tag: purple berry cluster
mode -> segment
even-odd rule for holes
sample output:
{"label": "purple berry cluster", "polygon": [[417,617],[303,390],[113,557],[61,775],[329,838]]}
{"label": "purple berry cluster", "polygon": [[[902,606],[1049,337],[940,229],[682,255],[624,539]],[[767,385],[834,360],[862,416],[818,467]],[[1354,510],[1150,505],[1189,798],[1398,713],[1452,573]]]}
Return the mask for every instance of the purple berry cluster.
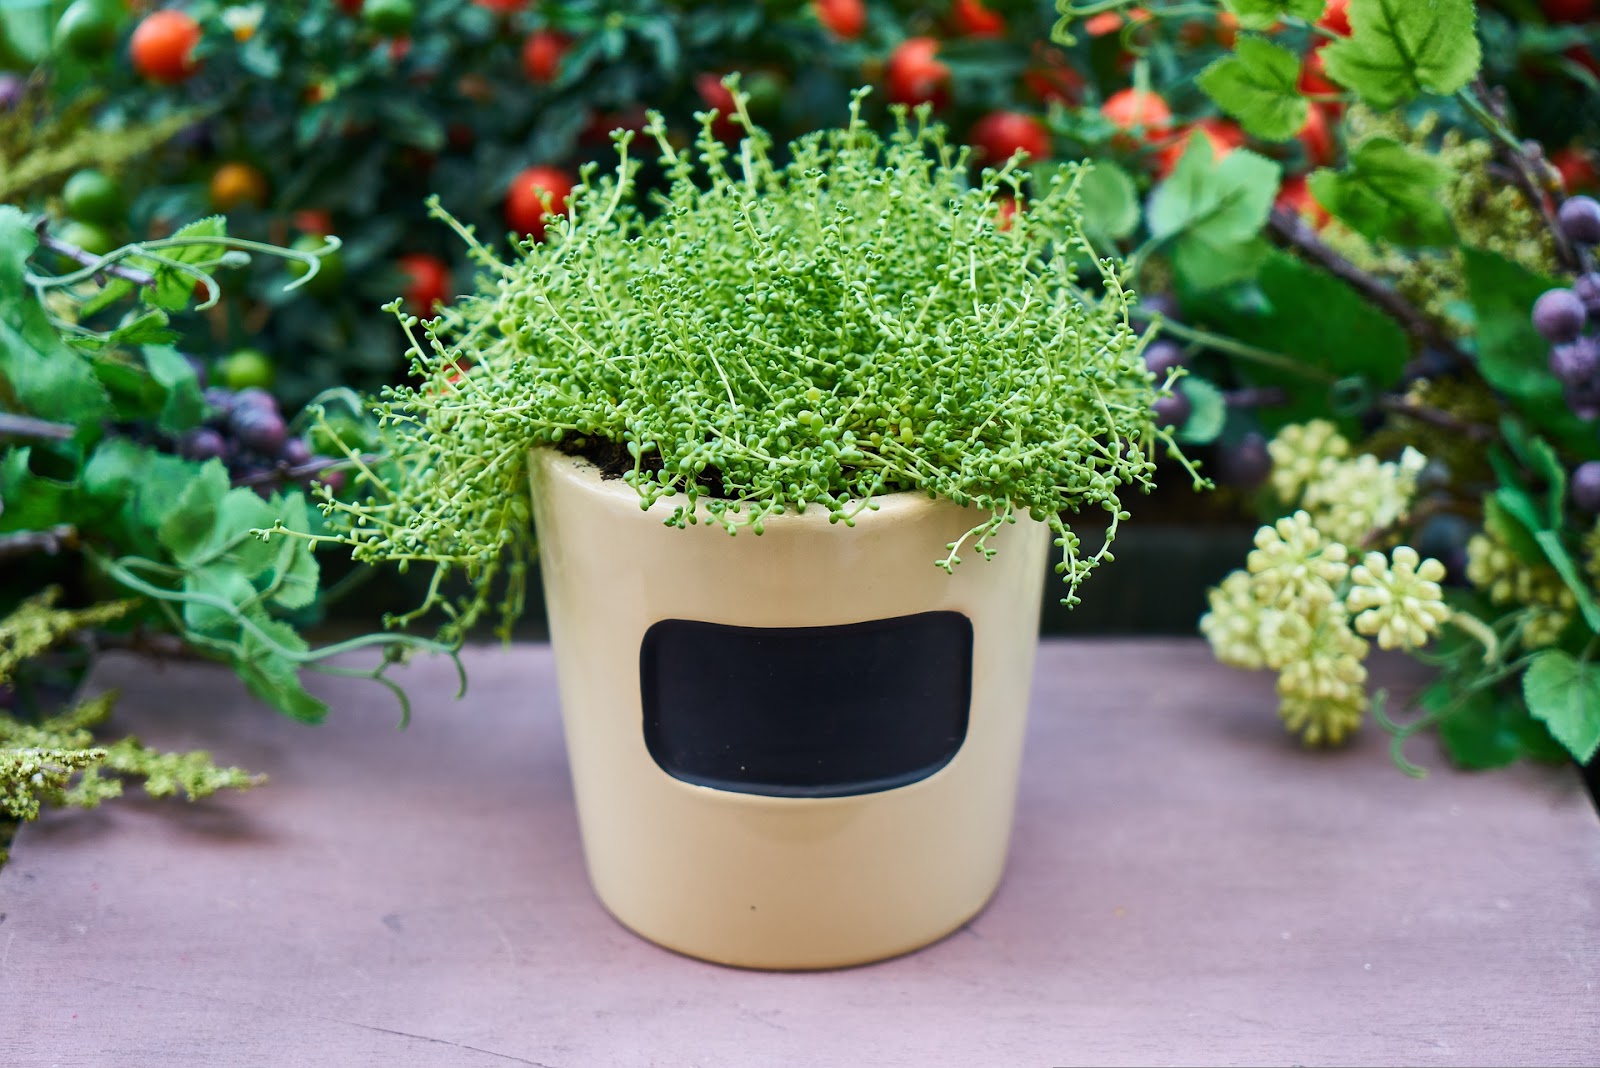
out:
{"label": "purple berry cluster", "polygon": [[253,387],[234,392],[218,386],[204,390],[210,413],[204,424],[185,433],[176,443],[176,452],[191,460],[222,459],[235,482],[251,485],[264,495],[289,482],[308,484],[315,479],[337,488],[343,476],[340,472],[323,470],[324,458],[315,456],[306,438],[290,436],[276,399],[265,390]]}
{"label": "purple berry cluster", "polygon": [[[1600,272],[1589,270],[1577,277],[1570,288],[1551,289],[1537,298],[1532,313],[1532,322],[1539,334],[1553,345],[1548,358],[1550,370],[1563,385],[1567,406],[1583,421],[1600,420],[1600,339],[1589,329],[1600,325]],[[1589,250],[1600,242],[1600,202],[1586,195],[1567,199],[1559,208],[1558,221],[1564,236],[1582,250],[1585,264],[1590,265]],[[1586,513],[1600,513],[1600,462],[1590,461],[1575,467],[1570,479],[1570,494],[1575,507]]]}
{"label": "purple berry cluster", "polygon": [[[1579,276],[1570,288],[1551,289],[1537,299],[1532,312],[1533,325],[1552,346],[1549,356],[1549,368],[1564,387],[1567,406],[1585,421],[1600,419],[1600,339],[1588,331],[1591,325],[1600,325],[1600,272],[1590,271]],[[1582,248],[1600,243],[1600,202],[1583,195],[1566,200],[1560,208],[1559,223],[1566,237]]]}
{"label": "purple berry cluster", "polygon": [[[1143,356],[1147,367],[1154,376],[1158,385],[1164,382],[1171,371],[1186,364],[1187,358],[1182,346],[1170,339],[1158,338],[1145,348]],[[1157,425],[1181,430],[1192,414],[1192,402],[1182,390],[1174,390],[1171,395],[1159,398],[1151,407]],[[1135,323],[1141,332],[1148,329],[1157,314],[1165,321],[1177,321],[1179,308],[1176,299],[1167,294],[1157,294],[1143,299],[1135,316]]]}

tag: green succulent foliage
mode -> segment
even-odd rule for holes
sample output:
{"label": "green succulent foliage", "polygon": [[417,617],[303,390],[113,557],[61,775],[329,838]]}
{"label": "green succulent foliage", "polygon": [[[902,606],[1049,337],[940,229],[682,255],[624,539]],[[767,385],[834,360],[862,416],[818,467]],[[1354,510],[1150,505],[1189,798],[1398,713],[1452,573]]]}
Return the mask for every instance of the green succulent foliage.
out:
{"label": "green succulent foliage", "polygon": [[[546,244],[523,244],[508,263],[477,247],[485,272],[478,294],[441,314],[411,353],[418,384],[390,391],[376,411],[389,432],[392,468],[366,476],[366,503],[325,505],[357,559],[413,559],[466,571],[476,588],[456,627],[480,613],[504,551],[525,560],[529,552],[528,449],[625,450],[642,505],[673,502],[669,525],[703,522],[756,532],[785,510],[819,507],[846,524],[878,495],[902,491],[924,492],[973,508],[976,551],[1003,525],[1027,514],[1055,530],[1068,599],[1109,549],[1084,550],[1061,512],[1107,512],[1112,535],[1126,514],[1120,494],[1150,487],[1155,451],[1168,439],[1153,427],[1149,409],[1158,392],[1142,363],[1118,264],[1096,257],[1083,235],[1076,166],[1060,170],[1005,227],[999,220],[999,198],[1018,193],[1026,176],[1010,164],[970,182],[966,152],[949,145],[944,129],[901,110],[889,138],[874,133],[863,118],[859,92],[845,128],[801,137],[780,166],[738,94],[743,143],[731,148],[714,137],[709,113],[693,154],[672,148],[659,115],[649,128],[670,181],[653,216],[644,216],[627,136],[615,174],[591,178]],[[1076,265],[1093,263],[1094,291],[1080,289]],[[939,563],[957,566],[964,537]]]}

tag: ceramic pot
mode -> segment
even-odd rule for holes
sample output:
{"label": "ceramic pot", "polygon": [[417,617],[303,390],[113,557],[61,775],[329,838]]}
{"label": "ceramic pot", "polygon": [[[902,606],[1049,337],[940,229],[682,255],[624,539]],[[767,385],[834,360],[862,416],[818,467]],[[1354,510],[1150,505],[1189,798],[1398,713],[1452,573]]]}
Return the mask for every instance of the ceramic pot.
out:
{"label": "ceramic pot", "polygon": [[970,550],[951,576],[933,564],[980,516],[968,509],[911,492],[886,496],[848,528],[818,507],[769,519],[762,535],[705,525],[666,527],[673,504],[663,500],[645,512],[635,490],[583,460],[540,448],[530,456],[535,519],[577,811],[589,875],[600,901],[629,929],[672,950],[723,964],[770,969],[817,969],[865,963],[915,950],[956,929],[984,907],[1000,880],[1010,835],[1049,538],[1048,527],[1025,518],[994,535],[991,561]]}

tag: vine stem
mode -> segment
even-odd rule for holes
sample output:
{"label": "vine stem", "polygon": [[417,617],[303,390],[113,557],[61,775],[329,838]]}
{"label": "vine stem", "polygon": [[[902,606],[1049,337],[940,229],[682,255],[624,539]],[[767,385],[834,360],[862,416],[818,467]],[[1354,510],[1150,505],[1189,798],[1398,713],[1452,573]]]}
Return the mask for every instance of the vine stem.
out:
{"label": "vine stem", "polygon": [[1498,438],[1497,432],[1492,428],[1463,419],[1443,409],[1411,403],[1399,397],[1384,395],[1378,399],[1378,406],[1384,410],[1437,428],[1460,432],[1472,440],[1484,442]]}
{"label": "vine stem", "polygon": [[86,267],[100,267],[102,273],[119,278],[141,287],[154,286],[156,279],[151,273],[114,263],[106,264],[103,257],[47,233],[48,219],[42,216],[35,227],[40,246],[64,256]]}
{"label": "vine stem", "polygon": [[0,412],[0,436],[20,437],[42,440],[69,440],[76,434],[76,428],[69,424],[59,423],[12,413]]}
{"label": "vine stem", "polygon": [[1443,329],[1378,278],[1357,266],[1323,242],[1309,225],[1295,213],[1274,207],[1271,212],[1268,224],[1270,230],[1280,241],[1292,247],[1354,289],[1413,336],[1442,351],[1462,365],[1470,364],[1469,358]]}
{"label": "vine stem", "polygon": [[1520,141],[1508,122],[1504,103],[1480,77],[1473,85],[1458,92],[1456,96],[1463,106],[1500,145],[1505,159],[1510,166],[1512,179],[1529,203],[1539,212],[1554,243],[1558,259],[1566,266],[1575,270],[1583,269],[1581,258],[1563,233],[1549,199],[1544,192],[1538,169],[1540,162],[1526,143]]}
{"label": "vine stem", "polygon": [[1159,329],[1163,332],[1194,344],[1225,353],[1246,361],[1269,367],[1330,386],[1339,381],[1339,377],[1317,368],[1310,367],[1286,355],[1257,347],[1226,336],[1203,330],[1184,324],[1162,319]]}

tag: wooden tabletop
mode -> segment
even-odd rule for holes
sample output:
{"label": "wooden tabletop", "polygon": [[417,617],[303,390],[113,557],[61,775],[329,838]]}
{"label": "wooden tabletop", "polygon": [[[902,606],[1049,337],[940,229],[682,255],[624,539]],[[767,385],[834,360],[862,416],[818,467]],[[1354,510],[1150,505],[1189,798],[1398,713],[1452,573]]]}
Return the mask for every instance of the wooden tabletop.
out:
{"label": "wooden tabletop", "polygon": [[604,914],[585,882],[561,743],[550,652],[537,644],[470,652],[471,693],[456,703],[444,663],[409,668],[417,719],[404,733],[382,691],[340,679],[320,688],[336,711],[315,729],[274,717],[221,671],[108,659],[94,684],[122,688],[121,720],[152,744],[201,747],[273,778],[261,791],[194,804],[122,801],[96,812],[55,814],[23,830],[0,880],[0,1063],[10,1066],[611,1066],[1226,1064],[1600,1064],[1600,825],[1573,772],[1524,767],[1477,775],[1451,773],[1425,742],[1412,753],[1437,769],[1420,783],[1395,772],[1376,731],[1338,753],[1305,753],[1276,724],[1269,678],[1218,668],[1198,641],[1052,641],[1041,649],[1011,864],[988,910],[945,941],[902,959],[836,973],[778,974],[735,971],[676,956],[634,937]]}

